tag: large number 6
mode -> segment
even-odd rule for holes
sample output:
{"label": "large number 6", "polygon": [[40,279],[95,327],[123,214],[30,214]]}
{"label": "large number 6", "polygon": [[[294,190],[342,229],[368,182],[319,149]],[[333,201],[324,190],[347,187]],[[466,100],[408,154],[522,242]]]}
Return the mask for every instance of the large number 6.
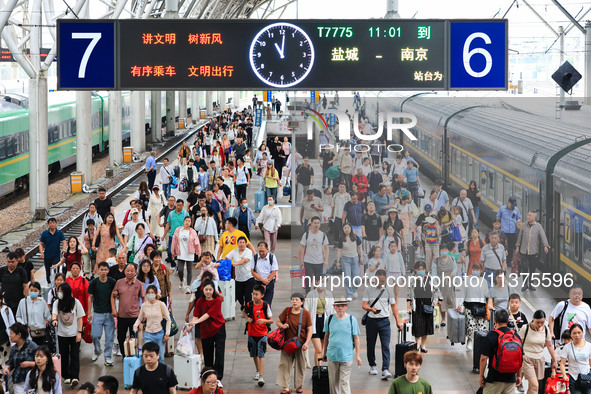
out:
{"label": "large number 6", "polygon": [[[493,63],[491,54],[486,49],[482,48],[475,48],[469,51],[471,43],[474,39],[480,38],[484,40],[485,44],[491,44],[491,40],[489,36],[482,32],[477,32],[472,34],[466,39],[463,50],[463,59],[464,67],[467,73],[471,76],[476,78],[480,78],[486,76],[490,71]],[[477,72],[473,70],[470,64],[471,57],[476,54],[480,54],[483,55],[486,61],[486,64],[484,68],[481,72]]]}
{"label": "large number 6", "polygon": [[85,78],[86,69],[90,56],[96,45],[101,38],[102,34],[99,32],[95,33],[91,33],[73,32],[72,35],[72,39],[89,39],[91,40],[82,57],[80,65],[78,74],[78,78]]}

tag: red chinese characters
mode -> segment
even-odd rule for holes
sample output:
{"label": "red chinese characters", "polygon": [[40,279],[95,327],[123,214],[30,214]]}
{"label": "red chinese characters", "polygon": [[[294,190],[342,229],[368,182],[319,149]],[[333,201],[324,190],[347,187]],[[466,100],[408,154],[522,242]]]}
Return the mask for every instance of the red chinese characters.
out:
{"label": "red chinese characters", "polygon": [[223,44],[221,33],[196,33],[194,34],[189,34],[187,39],[189,44],[204,45]]}
{"label": "red chinese characters", "polygon": [[230,65],[217,66],[203,65],[197,66],[191,65],[193,66],[188,67],[188,77],[213,77],[232,78],[234,70],[234,66]]}
{"label": "red chinese characters", "polygon": [[130,72],[133,77],[172,77],[176,76],[176,70],[175,66],[170,65],[166,66],[162,65],[157,65],[153,66],[149,65],[141,66],[135,65],[130,67]]}
{"label": "red chinese characters", "polygon": [[172,45],[176,44],[176,33],[163,33],[165,34],[157,33],[142,33],[142,44],[147,45]]}

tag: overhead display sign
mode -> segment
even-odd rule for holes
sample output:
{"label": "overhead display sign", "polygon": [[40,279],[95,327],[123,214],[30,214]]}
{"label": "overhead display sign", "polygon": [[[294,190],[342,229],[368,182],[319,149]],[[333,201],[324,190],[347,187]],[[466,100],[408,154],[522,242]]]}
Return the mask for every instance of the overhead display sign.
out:
{"label": "overhead display sign", "polygon": [[[115,35],[110,40],[103,27],[98,30],[96,21],[67,20],[58,21],[58,71],[69,70],[71,74],[58,73],[58,89],[96,88],[125,90],[264,89],[315,90],[328,89],[411,90],[478,89],[507,89],[507,20],[458,21],[459,27],[454,28],[455,20],[284,20],[278,21],[256,20],[176,20],[117,20],[105,22],[114,26]],[[107,86],[108,71],[114,65],[116,70],[113,87]],[[450,30],[453,26],[459,41],[450,40]],[[82,68],[83,62],[89,73],[73,72]],[[96,63],[101,77],[95,77]],[[99,80],[101,86],[93,85],[93,79]],[[461,56],[459,62],[451,56]]]}

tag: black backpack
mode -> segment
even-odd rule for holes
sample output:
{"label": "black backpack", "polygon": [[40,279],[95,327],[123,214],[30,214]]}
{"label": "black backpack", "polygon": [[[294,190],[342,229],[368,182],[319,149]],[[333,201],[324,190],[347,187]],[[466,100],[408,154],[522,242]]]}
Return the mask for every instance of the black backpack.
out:
{"label": "black backpack", "polygon": [[569,304],[569,300],[565,300],[567,301],[564,301],[564,307],[560,313],[558,315],[555,320],[553,330],[554,337],[558,340],[561,338],[562,331],[561,333],[563,319]]}

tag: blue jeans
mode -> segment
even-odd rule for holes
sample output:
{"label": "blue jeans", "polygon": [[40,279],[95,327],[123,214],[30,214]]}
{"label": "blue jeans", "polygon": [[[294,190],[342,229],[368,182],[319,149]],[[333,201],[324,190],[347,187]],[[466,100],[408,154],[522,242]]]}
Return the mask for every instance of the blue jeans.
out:
{"label": "blue jeans", "polygon": [[162,330],[156,333],[150,333],[146,331],[144,337],[144,343],[150,342],[154,342],[158,344],[159,346],[159,361],[160,363],[164,363],[165,344],[163,343],[164,335],[164,330]]}
{"label": "blue jeans", "polygon": [[493,281],[494,282],[495,271],[494,270],[486,269],[484,271],[484,278],[487,282],[488,283],[488,287],[490,288],[494,285]]}
{"label": "blue jeans", "polygon": [[353,294],[357,291],[357,287],[353,286],[353,279],[360,276],[359,257],[349,257],[341,256],[340,262],[342,267],[345,278],[348,278],[352,281],[349,284],[348,279],[345,279],[345,284],[346,293],[347,297],[353,297]]}
{"label": "blue jeans", "polygon": [[271,196],[274,198],[275,203],[277,203],[277,188],[265,188],[265,198],[264,205],[268,204],[267,203],[268,197]]}
{"label": "blue jeans", "polygon": [[171,190],[171,184],[169,183],[165,184],[162,184],[163,192],[167,200],[170,196]]}
{"label": "blue jeans", "polygon": [[380,339],[382,355],[382,371],[389,370],[390,364],[390,351],[389,347],[391,336],[391,328],[389,318],[373,319],[375,318],[368,318],[366,327],[367,343],[367,356],[370,367],[376,367],[375,347],[378,335]]}
{"label": "blue jeans", "polygon": [[[474,212],[476,219],[476,223],[474,223],[474,228],[478,229],[479,211],[480,211],[479,206],[474,206]],[[470,234],[469,237],[470,239]]]}
{"label": "blue jeans", "polygon": [[105,337],[105,341],[104,356],[105,360],[112,360],[112,354],[114,339],[115,326],[114,319],[111,313],[94,313],[92,322],[91,337],[93,338],[94,352],[95,356],[101,354],[101,346],[100,341],[104,329]]}

